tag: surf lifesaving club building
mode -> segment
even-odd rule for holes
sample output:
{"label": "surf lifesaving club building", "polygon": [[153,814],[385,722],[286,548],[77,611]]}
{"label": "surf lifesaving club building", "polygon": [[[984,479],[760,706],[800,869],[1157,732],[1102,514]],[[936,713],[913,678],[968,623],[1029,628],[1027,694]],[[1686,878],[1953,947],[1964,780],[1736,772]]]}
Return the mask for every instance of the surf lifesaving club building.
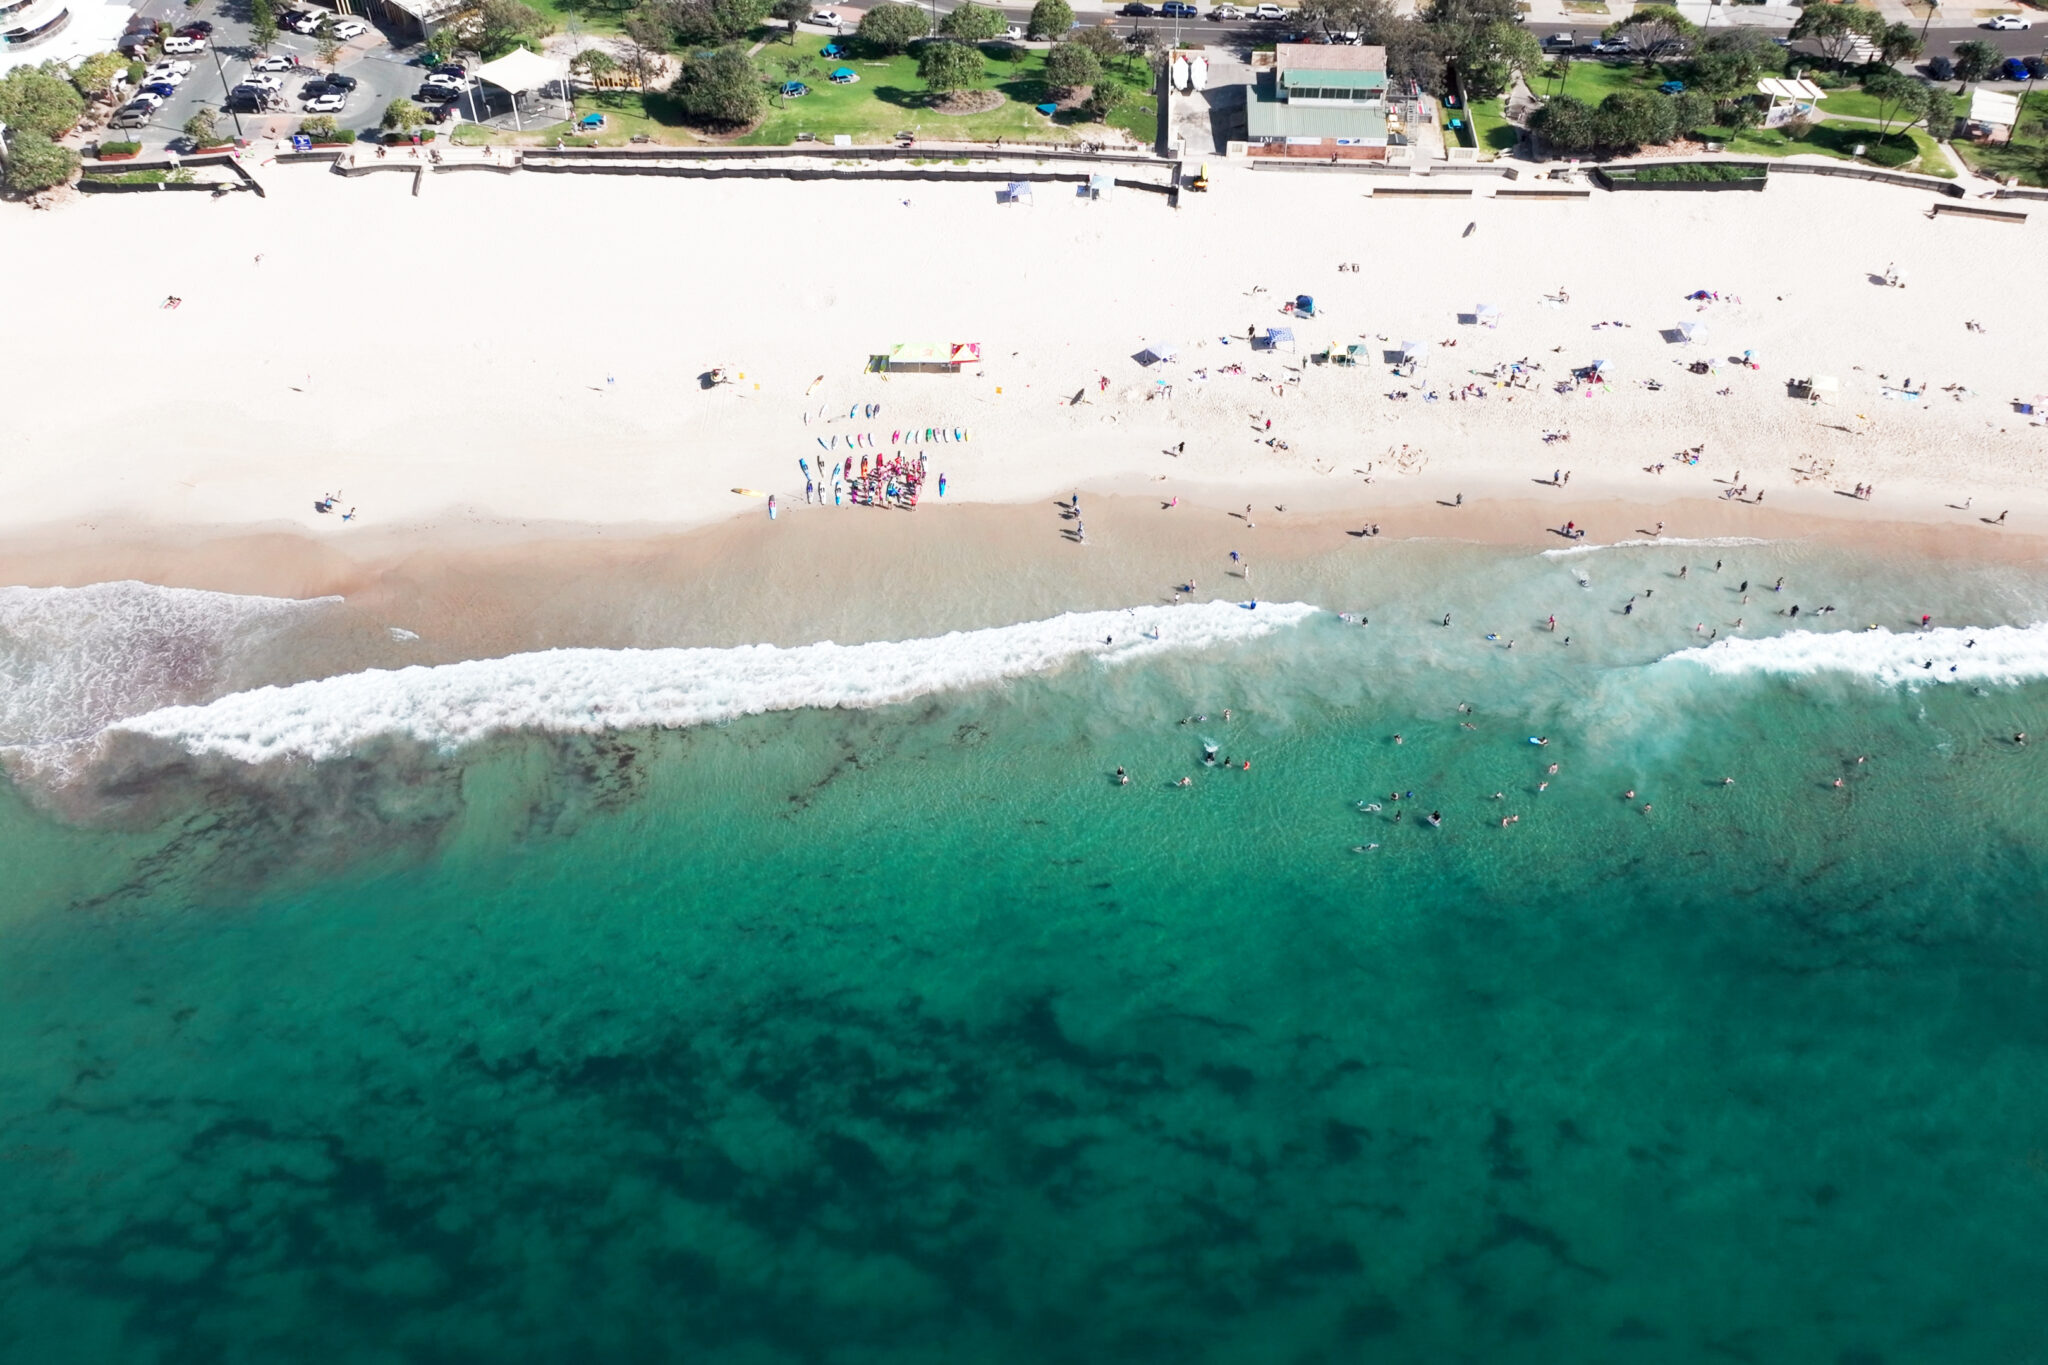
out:
{"label": "surf lifesaving club building", "polygon": [[1397,120],[1390,119],[1385,48],[1377,46],[1278,44],[1272,68],[1258,73],[1247,99],[1247,151],[1249,155],[1370,160],[1387,160],[1390,147],[1405,147]]}

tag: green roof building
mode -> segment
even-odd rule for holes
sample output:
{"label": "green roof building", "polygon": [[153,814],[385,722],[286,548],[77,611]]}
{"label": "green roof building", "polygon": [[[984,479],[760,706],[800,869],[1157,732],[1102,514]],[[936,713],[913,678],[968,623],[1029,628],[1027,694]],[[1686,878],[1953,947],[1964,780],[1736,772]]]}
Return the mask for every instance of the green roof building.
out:
{"label": "green roof building", "polygon": [[1350,159],[1384,159],[1389,145],[1405,142],[1388,124],[1385,48],[1373,46],[1282,44],[1277,47],[1272,71],[1260,73],[1247,98],[1247,141],[1255,155],[1335,156]]}

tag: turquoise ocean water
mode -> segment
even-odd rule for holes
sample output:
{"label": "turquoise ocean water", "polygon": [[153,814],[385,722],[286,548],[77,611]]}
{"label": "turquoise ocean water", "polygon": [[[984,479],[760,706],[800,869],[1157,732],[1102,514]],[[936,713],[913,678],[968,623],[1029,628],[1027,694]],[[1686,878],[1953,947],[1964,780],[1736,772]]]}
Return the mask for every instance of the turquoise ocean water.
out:
{"label": "turquoise ocean water", "polygon": [[[1371,616],[1366,628],[1325,613],[1254,639],[1111,664],[1094,660],[868,709],[796,709],[677,729],[501,734],[447,754],[386,734],[332,758],[261,765],[130,752],[55,815],[36,776],[1,796],[0,1359],[60,1362],[691,1360],[745,1362],[1341,1361],[2016,1362],[2048,1359],[2048,911],[2044,755],[2014,742],[2048,707],[2048,637],[2034,625],[2039,575],[1849,557],[1799,546],[1641,547],[1554,558],[1415,544],[1323,573],[1308,600]],[[1769,644],[1713,669],[1676,655],[1738,616]],[[17,650],[9,686],[27,696],[52,660]],[[1810,637],[1776,611],[1837,603]],[[1252,770],[1205,767],[1205,740]],[[1962,633],[1911,634],[1922,610]]]}

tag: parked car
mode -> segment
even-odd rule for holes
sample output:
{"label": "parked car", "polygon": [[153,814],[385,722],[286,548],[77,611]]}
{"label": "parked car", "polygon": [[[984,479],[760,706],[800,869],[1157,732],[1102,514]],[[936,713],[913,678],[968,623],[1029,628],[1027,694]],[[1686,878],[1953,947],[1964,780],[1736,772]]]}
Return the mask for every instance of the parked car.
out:
{"label": "parked car", "polygon": [[297,57],[289,54],[282,54],[265,57],[255,63],[252,67],[253,71],[267,73],[293,71],[299,64]]}
{"label": "parked car", "polygon": [[337,40],[348,41],[370,32],[370,25],[358,18],[348,15],[330,24],[328,32]]}
{"label": "parked car", "polygon": [[2023,59],[2029,78],[2036,81],[2048,80],[2048,57],[2031,55]]}
{"label": "parked car", "polygon": [[295,33],[309,36],[317,32],[323,21],[322,15],[298,10],[286,16],[279,21],[281,26]]}
{"label": "parked car", "polygon": [[1625,36],[1603,40],[1595,44],[1592,50],[1596,55],[1624,55],[1630,52],[1631,48],[1630,42]]}
{"label": "parked car", "polygon": [[262,91],[232,91],[224,103],[224,110],[229,113],[252,114],[264,112],[268,103]]}
{"label": "parked car", "polygon": [[168,99],[176,95],[176,86],[168,83],[153,81],[144,84],[139,87],[139,92],[154,95],[164,99]]}
{"label": "parked car", "polygon": [[214,27],[209,21],[195,20],[180,26],[177,31],[179,35],[189,37],[205,39],[210,37],[214,31]]}
{"label": "parked car", "polygon": [[181,82],[191,74],[192,66],[191,62],[164,60],[153,64],[149,67],[144,80],[162,80],[174,85]]}
{"label": "parked car", "polygon": [[1199,18],[1199,11],[1195,5],[1184,0],[1168,0],[1158,8],[1160,15],[1169,18],[1192,19]]}
{"label": "parked car", "polygon": [[1545,50],[1554,51],[1569,51],[1574,45],[1575,40],[1570,33],[1552,33],[1543,37],[1542,46]]}
{"label": "parked car", "polygon": [[336,91],[325,91],[305,103],[304,112],[311,114],[330,114],[342,112],[346,108],[347,100],[346,95]]}
{"label": "parked car", "polygon": [[2026,61],[2018,57],[2009,57],[2002,63],[2000,74],[2003,79],[2016,82],[2026,82],[2030,77]]}
{"label": "parked car", "polygon": [[143,127],[150,121],[156,111],[157,105],[139,99],[124,106],[109,120],[110,128],[125,130]]}
{"label": "parked car", "polygon": [[201,39],[191,36],[177,35],[164,40],[162,49],[166,54],[175,56],[197,54],[205,51],[206,45]]}
{"label": "parked car", "polygon": [[1937,55],[1929,59],[1926,69],[1928,75],[1933,81],[1944,82],[1953,78],[1954,68],[1952,60],[1944,55]]}
{"label": "parked car", "polygon": [[1144,3],[1140,0],[1133,0],[1122,6],[1118,13],[1124,16],[1135,17],[1152,17],[1156,11],[1149,5]]}
{"label": "parked car", "polygon": [[1271,21],[1280,20],[1286,17],[1286,11],[1276,3],[1261,3],[1256,6],[1252,12],[1253,19],[1260,21]]}
{"label": "parked car", "polygon": [[1021,42],[1027,40],[1028,34],[1026,26],[1021,24],[1011,23],[1006,26],[1004,37],[1007,42]]}
{"label": "parked car", "polygon": [[842,17],[835,11],[828,9],[822,9],[811,14],[806,22],[814,25],[838,29],[843,23]]}
{"label": "parked car", "polygon": [[246,75],[238,83],[238,87],[256,88],[271,92],[282,91],[283,83],[279,76],[259,73]]}
{"label": "parked car", "polygon": [[1989,29],[2007,31],[2024,31],[2030,29],[2030,20],[2017,14],[1999,14],[1989,19],[1984,26]]}
{"label": "parked car", "polygon": [[430,75],[450,75],[458,77],[466,75],[466,68],[461,62],[449,62],[435,65],[430,68]]}
{"label": "parked car", "polygon": [[1208,17],[1211,22],[1223,22],[1239,20],[1244,17],[1243,11],[1233,4],[1223,4],[1217,6],[1210,11]]}
{"label": "parked car", "polygon": [[355,77],[336,72],[327,74],[323,79],[327,88],[345,93],[351,93],[358,88],[359,80]]}

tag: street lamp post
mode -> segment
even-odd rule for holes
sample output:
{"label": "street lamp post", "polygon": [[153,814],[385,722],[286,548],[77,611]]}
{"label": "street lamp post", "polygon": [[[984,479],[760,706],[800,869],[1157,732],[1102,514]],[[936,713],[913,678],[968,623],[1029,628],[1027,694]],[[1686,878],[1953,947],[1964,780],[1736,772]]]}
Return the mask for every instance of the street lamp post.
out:
{"label": "street lamp post", "polygon": [[217,72],[223,85],[223,109],[228,112],[235,125],[238,141],[245,141],[246,137],[238,114],[234,111],[231,91],[228,85],[217,44],[213,41],[212,36],[208,35],[207,46],[216,64]]}

